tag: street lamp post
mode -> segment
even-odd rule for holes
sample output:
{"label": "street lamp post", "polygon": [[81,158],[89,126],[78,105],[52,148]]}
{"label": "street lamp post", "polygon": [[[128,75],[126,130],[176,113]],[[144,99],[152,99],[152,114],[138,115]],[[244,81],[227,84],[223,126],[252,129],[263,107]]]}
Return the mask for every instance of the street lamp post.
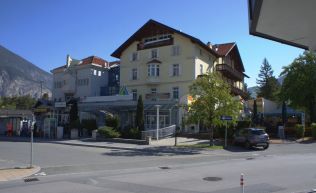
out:
{"label": "street lamp post", "polygon": [[31,138],[30,145],[31,149],[30,156],[30,168],[34,167],[33,166],[33,132],[34,128],[35,120],[34,114],[32,114],[32,118],[31,129]]}
{"label": "street lamp post", "polygon": [[157,117],[156,121],[157,119],[156,126],[156,139],[158,142],[159,138],[159,107],[160,109],[161,105],[155,105],[157,109],[157,113],[156,114]]}

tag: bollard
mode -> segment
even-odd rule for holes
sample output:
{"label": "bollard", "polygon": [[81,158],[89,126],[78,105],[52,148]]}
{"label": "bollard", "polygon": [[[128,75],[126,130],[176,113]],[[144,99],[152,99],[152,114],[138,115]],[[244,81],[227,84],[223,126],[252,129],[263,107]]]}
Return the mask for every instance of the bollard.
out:
{"label": "bollard", "polygon": [[240,179],[241,193],[244,193],[244,175],[245,174],[241,173]]}

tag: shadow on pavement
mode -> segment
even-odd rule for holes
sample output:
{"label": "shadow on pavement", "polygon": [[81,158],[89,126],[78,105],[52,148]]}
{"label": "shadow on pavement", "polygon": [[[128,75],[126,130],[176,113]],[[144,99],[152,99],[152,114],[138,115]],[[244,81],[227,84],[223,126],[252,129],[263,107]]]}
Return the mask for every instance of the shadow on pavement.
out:
{"label": "shadow on pavement", "polygon": [[113,150],[110,152],[103,153],[103,155],[112,156],[129,156],[127,157],[136,156],[168,156],[187,155],[194,155],[201,154],[201,150],[199,149],[187,148],[183,148],[165,147],[148,147],[150,148],[146,148],[139,150],[133,150],[121,151]]}
{"label": "shadow on pavement", "polygon": [[263,149],[254,148],[248,149],[244,148],[246,147],[238,146],[229,146],[224,149],[230,152],[237,152],[235,153],[244,152],[248,152],[259,151]]}

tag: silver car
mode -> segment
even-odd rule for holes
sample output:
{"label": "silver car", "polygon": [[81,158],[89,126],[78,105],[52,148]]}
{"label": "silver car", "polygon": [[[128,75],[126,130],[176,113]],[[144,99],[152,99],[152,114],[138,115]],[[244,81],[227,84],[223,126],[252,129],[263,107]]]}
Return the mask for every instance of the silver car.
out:
{"label": "silver car", "polygon": [[248,149],[252,148],[253,147],[262,147],[263,149],[267,149],[269,146],[269,137],[267,133],[262,129],[254,128],[243,128],[245,129],[240,129],[235,132],[233,139],[233,143],[236,144],[242,144]]}

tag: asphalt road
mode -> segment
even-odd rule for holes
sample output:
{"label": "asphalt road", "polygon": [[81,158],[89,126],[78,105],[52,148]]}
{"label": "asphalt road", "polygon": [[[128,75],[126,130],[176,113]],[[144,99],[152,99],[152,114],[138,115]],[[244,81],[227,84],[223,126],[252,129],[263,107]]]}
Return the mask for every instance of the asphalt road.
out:
{"label": "asphalt road", "polygon": [[[42,167],[41,172],[45,172],[46,176],[35,176],[40,180],[26,183],[22,180],[0,183],[0,192],[40,192],[44,193],[75,192],[96,192],[125,193],[129,192],[146,193],[150,192],[157,193],[197,192],[222,193],[240,193],[240,174],[245,173],[245,193],[264,193],[273,192],[277,193],[306,192],[316,187],[316,144],[291,144],[271,145],[267,151],[247,151],[241,148],[230,148],[226,150],[205,151],[184,149],[180,150],[175,150],[171,148],[153,148],[142,151],[113,150],[100,148],[80,147],[43,143],[35,143],[34,148],[34,163]],[[29,160],[29,144],[24,142],[0,142],[0,161],[18,164],[27,164]],[[206,181],[205,178],[218,181]]]}

